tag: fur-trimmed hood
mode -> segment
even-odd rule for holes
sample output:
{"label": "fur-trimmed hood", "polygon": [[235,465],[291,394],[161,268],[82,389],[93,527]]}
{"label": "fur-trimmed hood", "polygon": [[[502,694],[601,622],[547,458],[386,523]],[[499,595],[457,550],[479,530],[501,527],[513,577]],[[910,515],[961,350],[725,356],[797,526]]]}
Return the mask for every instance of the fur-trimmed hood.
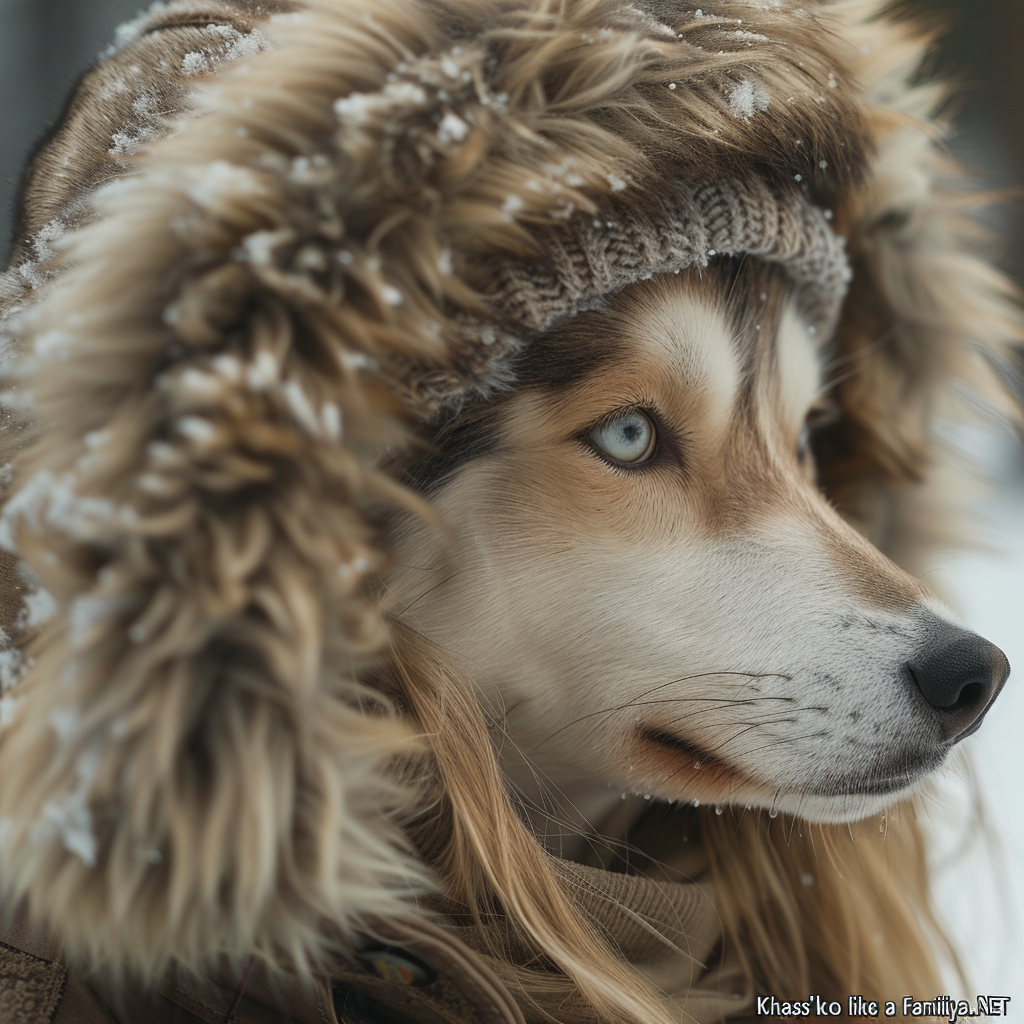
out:
{"label": "fur-trimmed hood", "polygon": [[[388,560],[377,527],[382,506],[431,511],[382,468],[425,424],[509,388],[536,332],[633,280],[741,253],[781,263],[806,296],[805,310],[852,368],[836,389],[843,416],[818,439],[826,492],[879,546],[907,568],[940,533],[934,508],[943,459],[934,423],[954,409],[962,385],[996,405],[1004,400],[992,363],[1020,330],[1004,281],[971,254],[975,234],[946,193],[950,171],[933,139],[937,91],[909,86],[922,49],[860,0],[692,0],[529,2],[312,0],[294,12],[188,1],[159,6],[125,32],[65,135],[56,137],[27,183],[29,207],[13,266],[0,281],[7,316],[11,475],[0,541],[20,558],[25,603],[8,624],[14,645],[0,656],[0,879],[5,899],[57,931],[72,956],[148,974],[253,955],[297,969],[313,968],[385,919],[407,918],[433,883],[400,828],[412,811],[396,765],[423,750],[419,728],[365,680],[393,635],[372,583]],[[75,190],[43,187],[62,146],[91,153]]]}

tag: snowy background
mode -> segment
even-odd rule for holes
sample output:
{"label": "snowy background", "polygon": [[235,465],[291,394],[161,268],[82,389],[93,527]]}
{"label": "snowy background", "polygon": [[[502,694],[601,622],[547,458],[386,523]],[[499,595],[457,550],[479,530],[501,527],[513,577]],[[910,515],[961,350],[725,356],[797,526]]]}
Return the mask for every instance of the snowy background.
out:
{"label": "snowy background", "polygon": [[[1002,647],[1017,670],[980,733],[964,743],[974,773],[959,765],[947,772],[930,804],[939,866],[939,902],[976,992],[1012,996],[1010,1019],[1024,1023],[1024,454],[1013,435],[965,436],[964,446],[995,482],[991,497],[979,506],[980,536],[991,550],[939,557],[929,575],[958,600],[960,611],[973,628]],[[56,118],[75,79],[110,39],[115,25],[135,14],[140,0],[0,0],[0,266],[5,252],[20,169],[36,137]],[[1024,0],[907,0],[906,4],[940,17],[952,28],[934,64],[940,73],[953,73],[969,87],[957,118],[956,151],[987,180],[1004,188],[1024,181]],[[987,217],[1008,243],[1003,265],[1020,280],[1024,278],[1024,235],[1019,208],[1008,204],[993,208]],[[978,817],[975,789],[980,792],[983,818]]]}

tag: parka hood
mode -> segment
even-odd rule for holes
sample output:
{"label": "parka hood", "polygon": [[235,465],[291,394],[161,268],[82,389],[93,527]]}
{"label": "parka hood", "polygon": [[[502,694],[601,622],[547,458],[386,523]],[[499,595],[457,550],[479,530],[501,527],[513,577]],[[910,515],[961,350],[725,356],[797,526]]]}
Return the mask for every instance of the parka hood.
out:
{"label": "parka hood", "polygon": [[[905,85],[921,54],[910,41],[876,57],[877,3],[770,0],[504,2],[316,0],[275,16],[248,5],[237,39],[204,24],[193,1],[161,5],[126,33],[120,59],[171,22],[199,33],[166,74],[187,110],[106,169],[123,175],[94,194],[51,207],[0,286],[7,303],[14,462],[0,541],[21,560],[26,600],[10,631],[0,715],[0,882],[6,899],[58,931],[71,956],[153,975],[174,961],[191,969],[225,956],[312,968],[384,919],[408,916],[431,882],[396,825],[406,797],[389,766],[418,747],[416,731],[361,679],[388,644],[389,625],[368,584],[387,559],[372,524],[381,504],[425,509],[379,467],[427,421],[514,386],[514,359],[527,357],[532,336],[632,282],[734,254],[774,261],[787,269],[807,321],[849,353],[892,331],[889,376],[877,394],[858,377],[849,434],[835,435],[836,500],[870,532],[914,517],[899,488],[929,459],[929,422],[956,380],[998,393],[980,347],[995,352],[1018,330],[1000,282],[967,252],[969,234],[937,187],[946,172],[923,122],[937,96]],[[884,414],[890,452],[844,492],[843,458],[857,459]],[[905,395],[899,424],[880,409],[895,387]],[[218,72],[184,98],[194,71]],[[91,128],[103,145],[124,126]]]}

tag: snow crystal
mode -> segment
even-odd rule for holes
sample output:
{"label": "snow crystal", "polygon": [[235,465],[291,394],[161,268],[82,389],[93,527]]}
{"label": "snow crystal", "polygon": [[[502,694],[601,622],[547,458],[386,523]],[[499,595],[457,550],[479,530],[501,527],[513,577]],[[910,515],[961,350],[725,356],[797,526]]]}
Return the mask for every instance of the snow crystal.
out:
{"label": "snow crystal", "polygon": [[180,418],[175,427],[185,438],[201,443],[212,441],[217,435],[216,428],[209,420],[194,416]]}
{"label": "snow crystal", "polygon": [[468,123],[452,112],[447,112],[439,124],[437,134],[439,139],[442,143],[449,144],[460,142],[465,139],[470,129]]}
{"label": "snow crystal", "polygon": [[122,76],[118,76],[104,85],[100,94],[102,99],[109,100],[115,99],[118,96],[129,92],[130,88],[128,84]]}
{"label": "snow crystal", "polygon": [[828,85],[831,90],[837,88],[838,84],[836,76],[833,72],[829,72]]}
{"label": "snow crystal", "polygon": [[763,112],[769,108],[770,96],[764,89],[757,86],[749,79],[743,79],[734,86],[729,95],[729,108],[734,117],[748,119],[757,111]]}
{"label": "snow crystal", "polygon": [[38,262],[45,262],[53,258],[57,254],[52,245],[61,239],[67,231],[67,227],[60,219],[53,219],[46,224],[33,239],[32,245]]}
{"label": "snow crystal", "polygon": [[352,124],[361,124],[366,122],[377,98],[369,94],[359,93],[353,93],[348,96],[337,100],[334,105],[335,114]]}
{"label": "snow crystal", "polygon": [[247,369],[247,379],[249,386],[255,390],[262,390],[277,383],[279,375],[277,363],[272,353],[265,349],[261,349],[257,354],[252,364]]}
{"label": "snow crystal", "polygon": [[753,42],[769,42],[770,40],[768,36],[759,33],[742,30],[735,30],[730,33],[737,39]]}
{"label": "snow crystal", "polygon": [[[17,647],[8,647],[0,652],[0,694],[12,688],[20,681],[25,667],[22,654]],[[2,642],[7,645],[10,641],[5,632],[1,631],[2,635]]]}
{"label": "snow crystal", "polygon": [[202,51],[195,51],[186,54],[182,61],[182,71],[187,76],[196,76],[208,73],[212,70],[208,57]]}
{"label": "snow crystal", "polygon": [[321,416],[325,432],[334,441],[340,441],[342,437],[342,421],[340,409],[335,403],[328,402],[323,405]]}
{"label": "snow crystal", "polygon": [[427,94],[421,86],[408,82],[389,83],[378,93],[353,93],[336,101],[333,107],[337,116],[352,125],[360,125],[366,123],[373,111],[384,108],[422,106],[427,100]]}
{"label": "snow crystal", "polygon": [[382,296],[387,304],[394,306],[402,305],[404,301],[404,294],[397,288],[390,285],[385,285],[382,289]]}
{"label": "snow crystal", "polygon": [[188,189],[188,197],[202,207],[210,210],[219,200],[230,195],[251,195],[263,192],[259,182],[250,169],[232,164],[222,160],[218,160],[199,170],[200,176],[194,185]]}
{"label": "snow crystal", "polygon": [[253,29],[249,34],[243,34],[234,29],[230,30],[235,33],[231,38],[231,43],[225,55],[226,59],[232,61],[251,56],[272,48],[272,44],[269,38],[258,29]]}
{"label": "snow crystal", "polygon": [[126,510],[118,511],[113,502],[105,498],[79,496],[74,489],[75,479],[70,473],[58,477],[48,470],[41,470],[30,479],[10,499],[0,514],[0,546],[15,552],[14,527],[19,518],[25,520],[32,529],[38,530],[44,520],[49,525],[78,540],[95,540],[98,534],[107,531],[117,521],[125,522]]}
{"label": "snow crystal", "polygon": [[831,221],[834,215],[832,210],[827,209],[823,211],[823,215],[826,220]]}
{"label": "snow crystal", "polygon": [[54,617],[60,609],[56,600],[46,589],[40,588],[33,593],[28,594],[24,599],[24,607],[18,619],[19,628],[33,628],[42,624]]}
{"label": "snow crystal", "polygon": [[79,782],[78,788],[63,799],[51,801],[44,807],[42,817],[33,832],[33,841],[40,844],[49,841],[55,834],[60,836],[66,849],[77,856],[89,867],[95,867],[98,848],[98,841],[93,831],[92,815],[88,805],[88,794],[99,770],[99,754],[91,750],[80,757],[76,767]]}
{"label": "snow crystal", "polygon": [[612,190],[616,192],[624,191],[627,187],[627,182],[617,175],[613,173],[608,173],[607,179]]}
{"label": "snow crystal", "polygon": [[108,150],[109,154],[115,156],[135,156],[141,147],[155,138],[156,134],[152,128],[142,127],[133,135],[123,131],[115,133],[111,136],[113,144]]}
{"label": "snow crystal", "polygon": [[827,160],[821,159],[818,165],[820,169],[824,170],[828,168],[828,164]]}
{"label": "snow crystal", "polygon": [[524,201],[519,195],[513,194],[509,194],[506,198],[503,204],[502,211],[509,220],[516,213],[520,211],[524,208]]}
{"label": "snow crystal", "polygon": [[12,696],[0,697],[0,729],[10,724],[13,719],[16,712],[21,703],[21,698],[17,698]]}
{"label": "snow crystal", "polygon": [[313,434],[319,433],[320,424],[318,420],[312,402],[297,380],[293,379],[286,381],[282,389],[291,413],[300,424]]}
{"label": "snow crystal", "polygon": [[216,375],[194,368],[190,368],[181,375],[178,382],[182,389],[198,397],[205,398],[215,398],[219,396],[223,387],[223,381]]}
{"label": "snow crystal", "polygon": [[440,254],[437,261],[437,267],[440,273],[447,276],[453,274],[452,251],[448,248],[444,248]]}
{"label": "snow crystal", "polygon": [[149,93],[144,93],[132,102],[132,109],[135,114],[140,117],[150,117],[157,112],[159,104],[156,96]]}
{"label": "snow crystal", "polygon": [[341,357],[341,361],[347,369],[361,371],[372,371],[378,369],[378,362],[363,353],[357,352],[344,352]]}

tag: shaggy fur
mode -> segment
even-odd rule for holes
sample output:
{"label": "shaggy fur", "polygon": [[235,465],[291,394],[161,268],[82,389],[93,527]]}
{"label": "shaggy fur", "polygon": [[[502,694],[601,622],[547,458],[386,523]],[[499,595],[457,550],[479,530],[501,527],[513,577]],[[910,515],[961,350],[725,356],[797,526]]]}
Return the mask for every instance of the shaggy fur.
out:
{"label": "shaggy fur", "polygon": [[[173,962],[198,970],[220,955],[313,971],[381,916],[402,916],[430,883],[415,841],[448,890],[480,915],[497,904],[552,971],[509,980],[529,999],[554,980],[574,991],[605,1021],[664,1021],[670,1013],[565,895],[504,792],[479,708],[440,654],[388,622],[368,583],[386,564],[379,526],[384,508],[431,509],[381,467],[442,408],[447,416],[514,383],[513,363],[531,343],[493,295],[492,282],[516,262],[544,259],[546,233],[559,231],[569,205],[587,217],[639,214],[665,181],[754,176],[781,192],[799,183],[847,238],[855,276],[835,339],[837,420],[813,439],[825,494],[883,551],[911,572],[942,531],[944,454],[935,424],[956,412],[964,389],[1004,406],[996,364],[1021,330],[1005,281],[972,254],[976,237],[928,119],[942,93],[909,85],[924,45],[864,1],[651,4],[647,13],[610,1],[421,4],[405,0],[317,0],[262,27],[277,47],[221,73],[174,129],[130,161],[136,173],[103,189],[71,220],[96,219],[61,245],[62,273],[16,316],[12,403],[23,421],[3,532],[58,609],[28,645],[28,670],[6,702],[0,744],[0,877],[8,899],[59,930],[72,957],[153,976]],[[783,993],[934,989],[923,859],[910,808],[882,848],[875,824],[854,832],[708,816],[703,828],[725,915],[760,987]],[[41,170],[26,190],[40,210],[24,220],[23,261],[52,255],[56,201],[41,193]],[[430,766],[434,802],[428,825],[413,816],[415,784],[396,785],[395,755]],[[3,281],[9,303],[20,305],[48,272],[22,261]],[[813,893],[800,888],[801,871],[823,848],[832,851]],[[70,122],[71,146],[118,128]]]}

